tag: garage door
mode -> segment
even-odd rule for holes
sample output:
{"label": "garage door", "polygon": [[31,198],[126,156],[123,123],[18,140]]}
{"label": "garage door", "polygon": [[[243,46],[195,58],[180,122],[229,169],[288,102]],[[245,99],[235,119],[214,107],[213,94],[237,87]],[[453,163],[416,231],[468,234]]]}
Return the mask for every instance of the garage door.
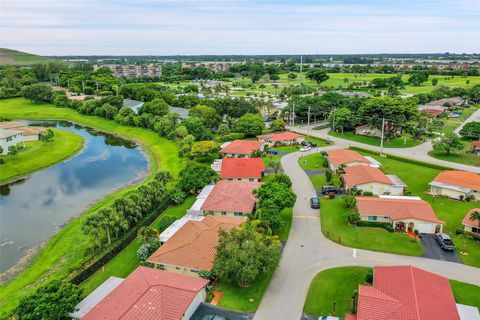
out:
{"label": "garage door", "polygon": [[433,233],[432,229],[433,229],[431,224],[419,223],[421,224],[417,224],[417,229],[419,233],[426,233],[430,234]]}

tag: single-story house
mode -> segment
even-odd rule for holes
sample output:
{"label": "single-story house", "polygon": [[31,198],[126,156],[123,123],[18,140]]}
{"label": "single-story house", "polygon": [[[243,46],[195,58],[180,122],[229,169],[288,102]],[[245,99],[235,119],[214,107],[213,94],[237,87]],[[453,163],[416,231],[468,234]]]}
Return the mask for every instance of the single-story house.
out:
{"label": "single-story house", "polygon": [[197,194],[196,200],[192,206],[187,210],[187,214],[198,215],[203,215],[203,211],[201,209],[202,206],[205,201],[213,190],[215,186],[216,185],[212,183],[212,184],[207,185],[202,189],[198,195]]}
{"label": "single-story house", "polygon": [[216,253],[216,246],[218,242],[220,230],[228,231],[239,226],[244,220],[231,217],[207,215],[203,220],[199,221],[192,220],[187,222],[159,248],[148,258],[147,262],[152,263],[157,268],[168,271],[198,277],[199,272],[203,270],[210,271],[213,267],[214,258]]}
{"label": "single-story house", "polygon": [[262,141],[240,140],[234,140],[233,142],[229,143],[220,150],[220,153],[228,157],[244,157],[249,158],[254,151],[264,151],[264,144]]}
{"label": "single-story house", "polygon": [[364,191],[372,192],[375,195],[381,195],[385,194],[396,195],[402,195],[406,186],[397,176],[384,174],[380,169],[373,167],[361,165],[355,165],[357,166],[346,167],[344,168],[345,174],[340,175],[346,189],[347,190],[354,188]]}
{"label": "single-story house", "polygon": [[329,163],[329,166],[332,171],[336,171],[342,165],[346,167],[359,165],[370,166],[371,162],[363,156],[357,152],[352,150],[342,149],[337,149],[335,150],[331,150],[327,151],[327,159]]}
{"label": "single-story house", "polygon": [[432,234],[442,232],[445,222],[438,219],[435,214],[431,206],[428,202],[422,200],[418,197],[394,196],[381,196],[379,197],[355,197],[357,205],[358,212],[362,221],[378,222],[382,222],[391,224],[396,232],[406,232],[413,233],[416,229],[420,233]]}
{"label": "single-story house", "polygon": [[366,125],[360,125],[355,128],[355,133],[358,135],[373,136],[377,137],[381,137],[381,130],[377,128],[373,128]]}
{"label": "single-story house", "polygon": [[25,122],[19,121],[1,121],[0,124],[0,129],[14,129],[22,127],[25,127],[27,124]]}
{"label": "single-story house", "polygon": [[166,242],[179,230],[189,221],[201,221],[206,217],[202,215],[189,214],[185,214],[184,216],[179,219],[175,221],[159,235],[159,242],[162,244]]}
{"label": "single-story house", "polygon": [[476,141],[473,141],[471,144],[471,149],[472,153],[477,154],[477,155],[480,154],[480,140]]}
{"label": "single-story house", "polygon": [[427,105],[430,106],[440,106],[459,107],[468,107],[468,100],[464,99],[460,97],[452,97],[450,98],[445,98],[429,102]]}
{"label": "single-story house", "polygon": [[7,155],[9,151],[8,148],[11,146],[15,146],[20,143],[24,143],[24,139],[23,134],[22,132],[18,130],[8,129],[0,129],[0,146],[3,150],[1,154],[3,155]]}
{"label": "single-story house", "polygon": [[217,182],[213,189],[203,203],[200,209],[206,214],[212,214],[220,216],[243,217],[247,214],[253,213],[256,205],[256,198],[252,191],[258,188],[262,184],[258,182],[234,181],[222,180]]}
{"label": "single-story house", "polygon": [[144,102],[139,101],[130,99],[123,99],[123,106],[127,107],[131,109],[132,109],[137,115],[139,110],[144,104]]}
{"label": "single-story house", "polygon": [[264,175],[265,167],[262,158],[224,158],[221,162],[220,178],[231,181],[235,180],[242,181],[258,182]]}
{"label": "single-story house", "polygon": [[[206,287],[209,281],[205,279],[178,274],[140,266],[125,279],[118,278],[106,287],[101,286],[77,305],[78,310],[72,314],[73,318],[84,320],[92,320],[149,319],[176,320],[186,320],[190,319],[200,304],[206,297]],[[100,288],[103,292],[95,292]]]}
{"label": "single-story house", "polygon": [[473,200],[480,201],[480,175],[472,172],[462,171],[445,170],[437,175],[433,181],[428,184],[432,187],[430,191],[431,195],[436,195],[445,196],[453,199],[462,200],[462,201],[467,197],[473,197]]}
{"label": "single-story house", "polygon": [[361,320],[407,319],[411,320],[438,319],[463,320],[459,314],[453,293],[448,279],[433,273],[418,268],[413,266],[375,266],[373,274],[373,285],[360,285],[358,292],[358,300],[356,317],[354,319]]}
{"label": "single-story house", "polygon": [[448,111],[448,108],[443,106],[433,105],[420,105],[422,106],[418,106],[418,110],[422,112],[422,111],[426,112],[431,116],[436,116],[444,112]]}
{"label": "single-story house", "polygon": [[40,139],[40,137],[41,133],[45,132],[47,128],[39,127],[28,126],[24,127],[21,127],[14,129],[20,131],[23,133],[23,140],[26,141],[36,141]]}
{"label": "single-story house", "polygon": [[467,214],[462,221],[463,227],[464,225],[464,230],[475,234],[480,235],[480,221],[474,220],[476,221],[470,220],[471,215],[472,217],[473,212],[480,212],[480,208],[472,208]]}
{"label": "single-story house", "polygon": [[304,136],[293,132],[286,131],[286,132],[275,133],[262,135],[257,136],[258,139],[266,144],[270,146],[295,145],[297,145],[304,141]]}

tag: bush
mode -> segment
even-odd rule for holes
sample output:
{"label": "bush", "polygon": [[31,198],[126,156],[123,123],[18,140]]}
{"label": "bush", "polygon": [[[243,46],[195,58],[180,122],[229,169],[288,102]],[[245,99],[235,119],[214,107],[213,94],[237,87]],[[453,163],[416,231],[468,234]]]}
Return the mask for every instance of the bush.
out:
{"label": "bush", "polygon": [[344,197],[344,199],[345,207],[351,209],[351,208],[355,208],[356,204],[356,200],[354,196],[349,195],[349,196]]}
{"label": "bush", "polygon": [[364,191],[363,194],[365,196],[373,196],[373,192],[368,191]]}
{"label": "bush", "polygon": [[393,227],[389,223],[379,222],[361,221],[357,221],[357,226],[362,227],[375,227],[382,228],[388,231],[393,233],[394,231]]}
{"label": "bush", "polygon": [[239,133],[233,132],[225,135],[221,136],[215,138],[214,141],[219,142],[227,142],[233,140],[242,139],[246,136],[242,133]]}
{"label": "bush", "polygon": [[157,238],[157,241],[147,242],[149,243],[143,243],[139,248],[136,253],[140,263],[144,264],[148,258],[153,252],[159,248],[160,244]]}
{"label": "bush", "polygon": [[174,222],[177,220],[175,217],[166,215],[168,216],[166,216],[162,217],[159,221],[157,225],[157,229],[159,233],[161,233],[166,229]]}
{"label": "bush", "polygon": [[365,282],[371,285],[373,284],[373,270],[369,270],[365,276]]}
{"label": "bush", "polygon": [[326,170],[325,173],[327,183],[328,181],[329,183],[332,179],[332,172],[330,170]]}

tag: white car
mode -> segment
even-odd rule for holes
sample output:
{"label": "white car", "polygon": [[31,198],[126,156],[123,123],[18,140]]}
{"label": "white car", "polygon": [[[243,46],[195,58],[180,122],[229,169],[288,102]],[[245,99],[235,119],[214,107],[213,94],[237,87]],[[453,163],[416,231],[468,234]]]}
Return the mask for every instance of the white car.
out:
{"label": "white car", "polygon": [[306,152],[311,150],[311,147],[307,146],[303,147],[300,149],[300,152]]}

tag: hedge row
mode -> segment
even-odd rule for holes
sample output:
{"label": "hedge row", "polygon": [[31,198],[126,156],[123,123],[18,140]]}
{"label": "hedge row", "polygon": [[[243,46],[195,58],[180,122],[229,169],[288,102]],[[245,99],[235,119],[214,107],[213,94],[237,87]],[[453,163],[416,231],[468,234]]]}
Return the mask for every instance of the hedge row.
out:
{"label": "hedge row", "polygon": [[477,234],[472,232],[468,232],[463,229],[457,228],[459,229],[456,229],[455,233],[456,235],[463,234],[468,234],[474,238],[478,240],[480,240],[480,234]]}
{"label": "hedge row", "polygon": [[373,227],[382,228],[390,232],[394,232],[394,230],[391,224],[383,222],[378,222],[362,221],[358,221],[357,224],[358,227]]}
{"label": "hedge row", "polygon": [[213,140],[216,142],[225,142],[238,139],[242,139],[246,136],[242,133],[229,133],[229,134],[222,136],[217,137]]}
{"label": "hedge row", "polygon": [[74,278],[69,281],[72,283],[78,285],[90,277],[130,244],[137,236],[138,230],[143,227],[148,226],[153,223],[158,216],[157,212],[162,212],[167,209],[170,203],[170,197],[166,196],[161,202],[156,211],[153,212],[148,215],[132,228],[118,244],[113,247],[99,259],[81,271]]}
{"label": "hedge row", "polygon": [[[387,158],[396,160],[421,166],[433,169],[440,170],[452,170],[452,168],[447,167],[430,163],[420,161],[408,158],[398,156],[389,154],[384,154],[388,157]],[[366,149],[353,146],[350,146],[349,149],[357,151],[371,154],[376,155],[380,155],[379,151],[374,151]]]}

